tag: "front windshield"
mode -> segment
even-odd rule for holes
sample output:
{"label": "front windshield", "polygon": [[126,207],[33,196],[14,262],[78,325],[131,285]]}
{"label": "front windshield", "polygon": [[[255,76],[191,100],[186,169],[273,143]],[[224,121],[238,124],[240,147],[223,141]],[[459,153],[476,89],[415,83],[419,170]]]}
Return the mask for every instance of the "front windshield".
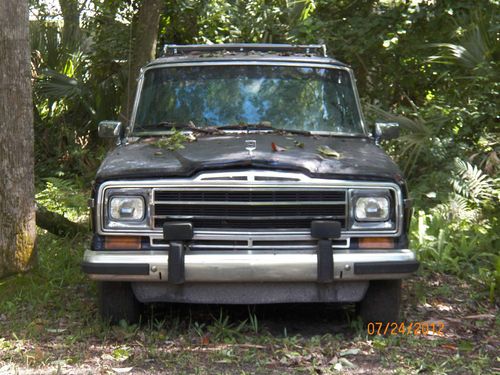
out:
{"label": "front windshield", "polygon": [[316,67],[249,65],[212,65],[208,66],[165,67],[148,70],[145,75],[133,132],[137,134],[166,130],[165,125],[181,125],[191,122],[198,127],[255,124],[266,124],[274,128],[294,130],[360,134],[364,134],[349,72],[341,69]]}

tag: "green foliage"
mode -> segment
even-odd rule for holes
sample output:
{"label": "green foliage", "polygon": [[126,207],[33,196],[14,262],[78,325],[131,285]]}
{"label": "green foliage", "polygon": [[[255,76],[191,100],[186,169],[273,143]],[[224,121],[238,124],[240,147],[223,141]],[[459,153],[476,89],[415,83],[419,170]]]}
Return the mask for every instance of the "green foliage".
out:
{"label": "green foliage", "polygon": [[172,134],[167,137],[162,137],[155,141],[152,145],[156,147],[166,149],[170,151],[174,151],[185,148],[184,144],[190,141],[190,137],[179,131],[174,128],[172,131]]}
{"label": "green foliage", "polygon": [[[119,22],[107,20],[106,27],[101,24],[103,13],[112,13],[116,5],[94,3],[95,18],[87,19],[82,9],[80,20],[85,27],[72,40],[63,39],[63,23],[52,19],[53,16],[43,2],[36,2],[32,6],[39,16],[36,20],[31,21],[32,71],[34,80],[35,128],[36,143],[35,147],[36,159],[36,170],[38,177],[48,177],[63,173],[74,175],[82,175],[88,179],[92,178],[104,152],[104,145],[97,140],[97,123],[102,120],[116,118],[123,91],[124,81],[123,64],[116,64],[114,59],[127,58],[128,43],[121,44],[119,49],[110,50],[108,46],[96,44],[111,28],[115,38],[125,34],[117,32]],[[124,10],[122,17],[126,19],[128,15]]]}
{"label": "green foliage", "polygon": [[500,191],[499,180],[490,178],[475,166],[465,161],[457,159],[450,178],[448,180],[452,190],[448,195],[447,199],[427,211],[419,210],[411,231],[412,241],[418,252],[420,259],[424,261],[426,268],[448,273],[453,273],[465,278],[472,279],[482,284],[489,295],[491,301],[495,300],[495,295],[500,289],[499,257],[498,250],[500,246],[500,228],[498,200]]}
{"label": "green foliage", "polygon": [[255,0],[245,1],[241,0],[229,1],[207,0],[198,1],[190,0],[178,1],[166,0],[167,13],[162,17],[161,25],[160,44],[169,43],[227,43],[232,42],[279,43],[288,41],[290,31],[297,25],[311,17],[315,10],[317,2],[310,0],[300,0],[296,1],[278,0],[274,1],[262,0]]}
{"label": "green foliage", "polygon": [[213,323],[207,328],[208,332],[212,335],[214,341],[219,342],[224,342],[228,343],[235,342],[242,337],[242,329],[246,326],[247,322],[246,320],[242,321],[240,324],[236,325],[230,322],[230,315],[224,314],[222,310],[220,310],[219,317],[213,321]]}
{"label": "green foliage", "polygon": [[44,179],[45,184],[42,190],[36,194],[36,201],[49,210],[60,214],[73,221],[80,221],[84,219],[87,214],[87,206],[86,197],[74,181],[53,177]]}

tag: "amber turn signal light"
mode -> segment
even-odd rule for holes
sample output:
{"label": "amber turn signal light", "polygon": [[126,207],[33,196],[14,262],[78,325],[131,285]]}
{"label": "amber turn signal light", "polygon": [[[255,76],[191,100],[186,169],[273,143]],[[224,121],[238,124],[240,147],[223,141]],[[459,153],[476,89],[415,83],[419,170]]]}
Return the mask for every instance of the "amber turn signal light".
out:
{"label": "amber turn signal light", "polygon": [[366,238],[359,238],[359,248],[366,249],[370,248],[377,249],[390,249],[394,248],[394,242],[393,238],[383,237],[368,237]]}
{"label": "amber turn signal light", "polygon": [[105,239],[105,243],[104,245],[105,249],[118,250],[124,250],[141,249],[141,237],[135,236],[106,236]]}

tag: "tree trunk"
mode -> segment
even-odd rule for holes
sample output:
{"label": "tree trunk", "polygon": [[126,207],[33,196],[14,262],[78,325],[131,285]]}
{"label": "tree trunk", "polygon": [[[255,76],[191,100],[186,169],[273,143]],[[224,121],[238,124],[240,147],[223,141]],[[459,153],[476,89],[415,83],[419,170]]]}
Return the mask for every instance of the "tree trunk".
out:
{"label": "tree trunk", "polygon": [[69,50],[73,50],[73,48],[79,40],[80,34],[80,13],[78,0],[59,0],[59,4],[61,8],[64,24],[63,22],[62,41],[64,46]]}
{"label": "tree trunk", "polygon": [[28,8],[28,0],[0,0],[0,7],[0,277],[29,269],[33,259],[35,238],[34,168],[33,119],[32,94],[31,84]]}
{"label": "tree trunk", "polygon": [[131,48],[131,57],[127,67],[128,79],[121,110],[120,119],[128,124],[131,114],[137,86],[137,78],[141,67],[151,60],[155,58],[155,53],[159,27],[159,21],[164,2],[163,0],[142,0],[138,13],[137,20],[133,25],[134,29],[134,37],[133,44]]}

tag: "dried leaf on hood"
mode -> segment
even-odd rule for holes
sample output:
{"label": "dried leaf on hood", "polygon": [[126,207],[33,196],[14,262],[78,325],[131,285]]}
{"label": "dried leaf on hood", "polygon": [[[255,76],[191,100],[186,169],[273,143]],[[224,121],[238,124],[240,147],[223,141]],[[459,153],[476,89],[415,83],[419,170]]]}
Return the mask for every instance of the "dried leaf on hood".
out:
{"label": "dried leaf on hood", "polygon": [[317,151],[324,156],[331,157],[338,159],[341,157],[341,154],[336,151],[332,149],[328,146],[326,145],[322,145],[317,148]]}
{"label": "dried leaf on hood", "polygon": [[271,146],[272,146],[273,153],[274,152],[282,152],[287,150],[287,148],[285,147],[280,146],[273,142]]}

